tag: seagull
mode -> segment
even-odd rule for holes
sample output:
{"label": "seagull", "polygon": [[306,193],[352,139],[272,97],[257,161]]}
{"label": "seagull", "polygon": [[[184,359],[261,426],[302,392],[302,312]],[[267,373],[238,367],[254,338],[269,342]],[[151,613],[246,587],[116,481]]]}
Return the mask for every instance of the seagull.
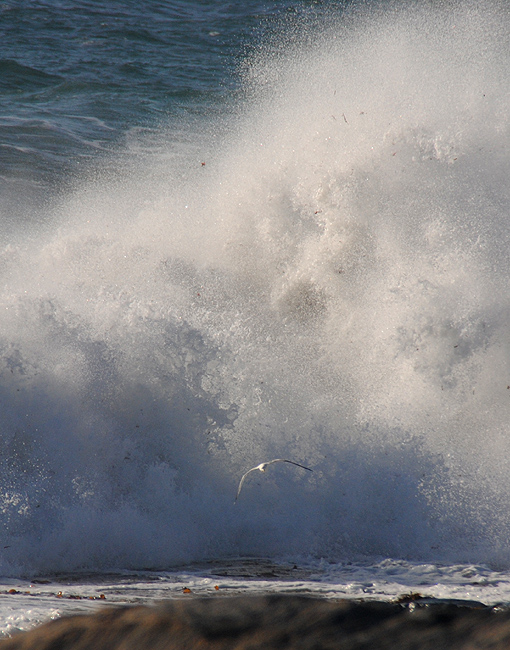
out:
{"label": "seagull", "polygon": [[298,463],[291,460],[283,459],[273,459],[272,461],[264,462],[252,468],[245,473],[242,477],[240,481],[234,503],[236,503],[241,491],[244,482],[247,476],[252,472],[256,470],[263,472],[265,472],[267,467],[272,464],[278,462],[284,462],[292,464],[302,468],[308,471],[313,471],[313,470]]}

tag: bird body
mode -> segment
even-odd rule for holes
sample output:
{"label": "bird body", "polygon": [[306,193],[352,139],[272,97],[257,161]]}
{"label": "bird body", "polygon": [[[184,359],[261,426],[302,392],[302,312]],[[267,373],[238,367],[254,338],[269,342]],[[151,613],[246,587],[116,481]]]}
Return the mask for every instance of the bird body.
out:
{"label": "bird body", "polygon": [[308,471],[314,471],[309,468],[294,461],[286,459],[273,459],[273,460],[261,463],[247,471],[242,477],[240,481],[234,503],[236,503],[241,491],[244,482],[247,476],[252,472],[258,470],[265,473],[267,467],[272,464],[278,462],[284,462],[292,464],[302,468]]}

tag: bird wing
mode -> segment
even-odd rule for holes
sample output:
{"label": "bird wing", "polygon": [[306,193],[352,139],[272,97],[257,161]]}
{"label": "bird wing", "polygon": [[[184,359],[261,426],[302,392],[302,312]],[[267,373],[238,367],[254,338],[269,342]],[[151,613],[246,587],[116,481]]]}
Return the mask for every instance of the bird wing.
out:
{"label": "bird wing", "polygon": [[238,498],[242,488],[244,482],[248,474],[257,469],[259,468],[255,467],[247,471],[242,477],[240,481],[235,499],[235,503],[236,502]]}
{"label": "bird wing", "polygon": [[278,462],[284,462],[292,464],[300,467],[308,471],[313,471],[312,469],[302,465],[294,461],[286,459],[274,459],[272,460],[261,464],[248,470],[242,477],[240,481],[234,503],[236,503],[241,491],[243,485],[246,478],[248,474],[256,470],[264,471],[265,467],[271,464]]}
{"label": "bird wing", "polygon": [[309,471],[313,471],[312,469],[302,465],[294,461],[286,459],[275,459],[267,463],[268,465],[277,462],[286,462],[292,464],[293,464],[302,468]]}

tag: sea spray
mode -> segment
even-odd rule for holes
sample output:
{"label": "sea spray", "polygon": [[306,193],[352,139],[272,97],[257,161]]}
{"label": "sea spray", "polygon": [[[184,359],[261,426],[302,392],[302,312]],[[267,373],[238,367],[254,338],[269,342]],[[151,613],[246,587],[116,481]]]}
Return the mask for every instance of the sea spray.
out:
{"label": "sea spray", "polygon": [[[509,355],[508,98],[510,16],[503,4],[433,3],[362,7],[339,17],[335,12],[274,35],[243,67],[245,93],[222,119],[166,126],[156,146],[126,148],[90,173],[35,233],[21,231],[1,250],[0,347],[2,572],[158,567],[199,559],[240,555],[323,557],[333,560],[383,556],[441,561],[506,561],[509,532],[508,431],[510,392]],[[280,465],[245,484],[242,501],[232,506],[239,478],[250,467],[275,457],[288,457],[315,469],[309,477]]]}

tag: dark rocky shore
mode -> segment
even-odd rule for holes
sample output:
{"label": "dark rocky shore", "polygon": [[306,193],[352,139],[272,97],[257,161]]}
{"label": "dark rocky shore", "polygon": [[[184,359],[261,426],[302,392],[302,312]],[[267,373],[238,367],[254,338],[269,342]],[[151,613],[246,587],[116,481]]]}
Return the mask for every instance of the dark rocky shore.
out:
{"label": "dark rocky shore", "polygon": [[397,603],[334,601],[287,595],[267,595],[263,596],[225,597],[175,600],[152,606],[111,607],[91,615],[74,615],[53,621],[0,643],[0,650],[140,650],[249,649],[268,648],[308,650],[351,650],[378,649],[405,650],[510,649],[510,611],[480,606],[428,601],[401,602]]}

